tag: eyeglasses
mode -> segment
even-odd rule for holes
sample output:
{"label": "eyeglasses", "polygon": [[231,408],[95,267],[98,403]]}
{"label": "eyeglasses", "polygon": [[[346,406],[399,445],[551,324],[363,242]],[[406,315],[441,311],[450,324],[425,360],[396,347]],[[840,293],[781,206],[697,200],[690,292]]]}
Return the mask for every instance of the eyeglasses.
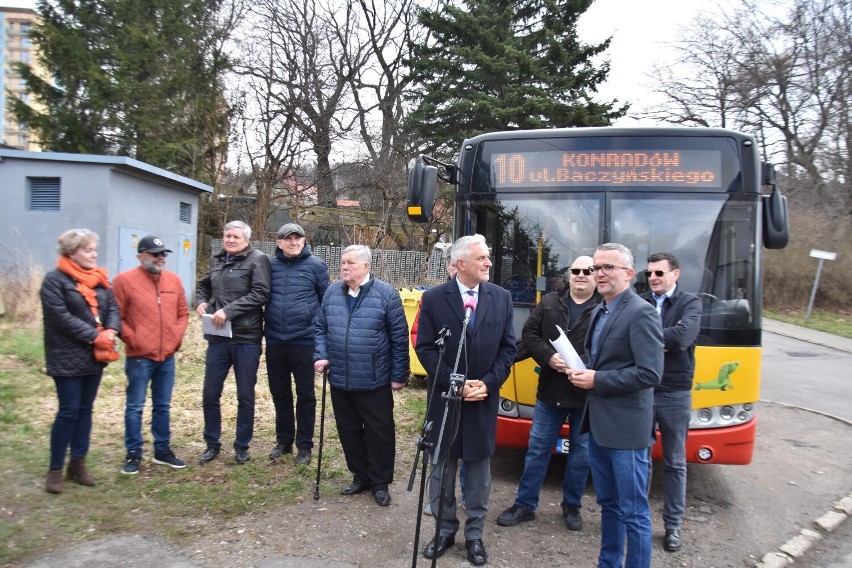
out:
{"label": "eyeglasses", "polygon": [[576,276],[581,274],[581,273],[587,276],[591,275],[593,271],[593,268],[589,267],[591,268],[571,268],[570,270],[571,274],[575,275]]}
{"label": "eyeglasses", "polygon": [[168,252],[164,251],[159,251],[161,252],[156,252],[148,253],[155,257],[162,257],[164,258],[168,256]]}
{"label": "eyeglasses", "polygon": [[671,270],[667,271],[661,270],[646,270],[644,273],[647,278],[649,278],[653,275],[659,278],[663,277],[665,273],[672,272]]}
{"label": "eyeglasses", "polygon": [[591,272],[595,272],[602,271],[604,274],[608,275],[612,273],[616,268],[627,270],[631,268],[622,266],[618,266],[611,264],[604,264],[602,265],[597,265],[590,267]]}

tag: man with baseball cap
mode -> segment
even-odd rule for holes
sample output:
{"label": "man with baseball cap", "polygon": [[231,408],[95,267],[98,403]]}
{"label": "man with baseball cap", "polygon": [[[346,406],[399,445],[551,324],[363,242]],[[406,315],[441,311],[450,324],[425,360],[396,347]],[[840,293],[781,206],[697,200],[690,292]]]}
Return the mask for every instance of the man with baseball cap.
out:
{"label": "man with baseball cap", "polygon": [[125,420],[125,443],[127,454],[121,472],[127,475],[137,474],[143,455],[142,416],[148,385],[151,387],[152,409],[151,429],[154,442],[154,463],[178,469],[186,467],[186,463],[176,457],[170,446],[170,406],[175,377],[174,354],[180,347],[188,322],[188,306],[181,280],[175,273],[165,270],[166,256],[171,252],[160,238],[148,234],[140,240],[137,249],[140,265],[121,273],[114,278],[113,291],[121,312],[122,329],[121,338],[127,348],[125,369],[127,378]]}

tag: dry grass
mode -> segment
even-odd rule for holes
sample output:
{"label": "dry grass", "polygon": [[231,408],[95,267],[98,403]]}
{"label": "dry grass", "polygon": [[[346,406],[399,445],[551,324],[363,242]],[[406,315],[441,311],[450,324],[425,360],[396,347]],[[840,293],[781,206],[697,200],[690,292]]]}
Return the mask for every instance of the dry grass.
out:
{"label": "dry grass", "polygon": [[[237,403],[233,378],[228,379],[222,399],[223,423],[223,451],[218,459],[201,467],[196,460],[204,449],[201,398],[206,343],[200,331],[200,324],[194,318],[179,355],[171,418],[173,450],[190,465],[181,471],[151,464],[150,404],[146,404],[143,429],[146,457],[139,475],[126,477],[119,472],[124,458],[124,386],[123,360],[107,367],[98,395],[90,453],[87,462],[99,485],[91,490],[69,483],[61,496],[45,494],[43,486],[47,468],[50,430],[57,406],[52,379],[43,374],[43,353],[40,327],[22,329],[16,325],[0,324],[0,434],[5,442],[0,447],[0,469],[5,475],[0,490],[0,565],[22,565],[26,559],[63,545],[70,545],[96,537],[127,532],[150,532],[164,535],[178,543],[193,536],[194,525],[186,523],[187,518],[212,520],[215,524],[262,508],[266,510],[285,508],[312,498],[315,482],[317,449],[311,466],[295,466],[291,456],[272,464],[266,457],[274,442],[274,408],[266,382],[265,366],[261,363],[256,391],[256,417],[251,463],[237,467],[230,448],[233,440]],[[423,381],[413,381],[412,387],[395,393],[397,432],[397,472],[400,481],[411,466],[414,444],[422,419]],[[337,436],[330,402],[327,398],[322,471],[322,493],[336,492],[349,477]],[[321,377],[316,378],[319,414]],[[319,415],[314,442],[318,443]]]}
{"label": "dry grass", "polygon": [[21,270],[11,270],[0,273],[0,314],[26,325],[39,323],[41,317],[41,308],[39,294],[39,289],[45,274],[40,268],[30,266]]}
{"label": "dry grass", "polygon": [[827,311],[852,313],[852,267],[848,257],[852,249],[852,226],[847,222],[841,222],[813,212],[794,212],[791,216],[791,239],[786,249],[764,251],[764,302],[766,307],[778,311],[804,311],[810,296],[819,260],[809,256],[810,249],[818,249],[839,253],[836,261],[824,261],[814,306]]}

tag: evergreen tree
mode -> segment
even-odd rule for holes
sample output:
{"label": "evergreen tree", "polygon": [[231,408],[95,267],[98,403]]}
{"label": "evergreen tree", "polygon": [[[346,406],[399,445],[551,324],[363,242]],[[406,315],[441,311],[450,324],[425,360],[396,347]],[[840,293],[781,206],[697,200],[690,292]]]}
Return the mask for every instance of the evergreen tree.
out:
{"label": "evergreen tree", "polygon": [[27,125],[44,149],[78,153],[108,153],[112,144],[101,134],[110,129],[109,102],[113,97],[104,64],[109,55],[102,40],[109,33],[99,0],[74,2],[62,1],[53,4],[42,0],[38,7],[39,17],[31,31],[32,43],[38,47],[38,61],[45,74],[37,73],[32,66],[18,64],[17,70],[25,81],[32,101],[32,106],[14,96],[10,97],[9,107],[22,125]]}
{"label": "evergreen tree", "polygon": [[461,6],[445,3],[437,10],[424,9],[420,14],[420,23],[429,31],[429,40],[413,47],[412,71],[415,87],[411,97],[416,107],[409,118],[409,126],[424,138],[433,150],[455,150],[464,139],[483,132],[516,129],[606,125],[626,112],[627,105],[616,108],[617,101],[603,103],[594,101],[591,96],[609,72],[608,62],[596,67],[590,60],[609,46],[609,40],[597,45],[585,45],[577,37],[576,22],[594,0],[462,0]]}
{"label": "evergreen tree", "polygon": [[191,177],[212,179],[203,173],[219,153],[223,155],[227,146],[228,107],[222,95],[222,78],[230,64],[221,47],[232,22],[220,20],[224,0],[39,0],[38,9],[40,20],[33,26],[33,43],[39,47],[39,64],[46,74],[40,77],[31,66],[19,66],[33,101],[31,107],[16,99],[10,104],[19,121],[28,126],[46,150],[126,155]]}

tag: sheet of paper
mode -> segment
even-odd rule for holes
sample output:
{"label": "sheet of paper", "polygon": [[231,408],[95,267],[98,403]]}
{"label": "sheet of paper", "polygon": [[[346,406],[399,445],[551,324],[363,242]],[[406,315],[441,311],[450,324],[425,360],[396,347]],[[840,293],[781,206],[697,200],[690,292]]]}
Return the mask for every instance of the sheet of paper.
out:
{"label": "sheet of paper", "polygon": [[580,357],[560,326],[556,326],[559,333],[558,339],[550,341],[557,351],[570,368],[575,369],[586,369],[585,365]]}
{"label": "sheet of paper", "polygon": [[202,314],[202,323],[203,333],[206,334],[214,335],[232,338],[232,329],[230,320],[225,320],[225,325],[221,328],[216,327],[213,322],[213,314]]}

